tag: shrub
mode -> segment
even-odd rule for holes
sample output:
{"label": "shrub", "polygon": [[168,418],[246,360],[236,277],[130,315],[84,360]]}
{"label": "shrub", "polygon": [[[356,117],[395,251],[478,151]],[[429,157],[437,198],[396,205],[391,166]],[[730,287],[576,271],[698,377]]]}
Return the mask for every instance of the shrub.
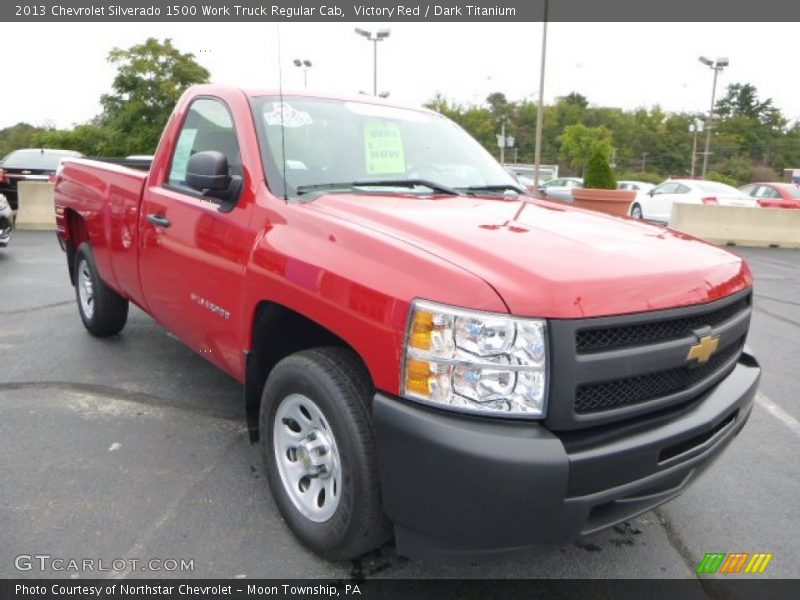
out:
{"label": "shrub", "polygon": [[598,189],[617,189],[617,181],[611,168],[608,161],[608,154],[602,149],[598,147],[592,155],[588,163],[584,180],[584,187]]}
{"label": "shrub", "polygon": [[726,184],[735,187],[737,187],[739,184],[736,179],[722,174],[715,171],[711,171],[706,173],[705,180],[713,181]]}
{"label": "shrub", "polygon": [[657,173],[653,172],[626,171],[617,175],[617,181],[637,181],[655,184],[659,184],[667,178]]}
{"label": "shrub", "polygon": [[[752,180],[761,182],[770,181],[776,181],[776,182],[781,180],[779,176],[775,170],[769,167],[762,166],[754,167],[752,175]],[[742,182],[745,183],[750,183],[748,182]]]}

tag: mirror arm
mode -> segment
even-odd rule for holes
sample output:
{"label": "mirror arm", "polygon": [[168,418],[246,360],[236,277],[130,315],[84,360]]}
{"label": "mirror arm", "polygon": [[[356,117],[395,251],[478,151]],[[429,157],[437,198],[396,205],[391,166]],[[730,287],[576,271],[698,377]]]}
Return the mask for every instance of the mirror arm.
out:
{"label": "mirror arm", "polygon": [[243,185],[243,177],[238,175],[234,175],[229,177],[229,182],[227,188],[223,190],[206,190],[203,195],[209,198],[216,199],[219,203],[218,211],[225,213],[231,212],[235,206],[239,198]]}

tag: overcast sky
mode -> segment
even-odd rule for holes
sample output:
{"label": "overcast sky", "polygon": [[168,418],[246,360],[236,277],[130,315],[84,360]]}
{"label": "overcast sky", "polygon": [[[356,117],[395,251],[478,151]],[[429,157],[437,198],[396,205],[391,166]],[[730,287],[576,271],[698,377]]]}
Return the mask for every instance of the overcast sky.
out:
{"label": "overcast sky", "polygon": [[[633,108],[658,104],[668,111],[708,111],[713,73],[696,60],[699,55],[729,57],[731,65],[722,74],[718,90],[733,82],[753,82],[762,97],[772,97],[779,108],[792,120],[800,119],[800,98],[793,75],[797,54],[797,24],[585,23],[553,23],[549,24],[545,92],[546,102],[575,90],[585,95],[593,105]],[[397,23],[393,24],[319,23],[281,23],[280,28],[284,90],[302,88],[303,73],[291,64],[294,57],[314,62],[308,74],[309,88],[348,93],[372,90],[372,44],[354,33],[354,27],[391,27],[391,37],[378,46],[378,88],[391,92],[391,99],[406,104],[422,104],[438,92],[460,102],[482,102],[490,92],[501,91],[514,100],[538,95],[542,23],[486,24]],[[150,37],[170,37],[181,51],[190,52],[211,72],[212,82],[250,87],[276,87],[278,82],[278,26],[274,23],[233,24],[213,23],[58,24],[54,23],[3,23],[4,84],[0,94],[0,128],[22,121],[38,125],[50,122],[61,128],[85,121],[99,113],[99,96],[110,89],[115,70],[104,61],[111,47],[128,47]]]}

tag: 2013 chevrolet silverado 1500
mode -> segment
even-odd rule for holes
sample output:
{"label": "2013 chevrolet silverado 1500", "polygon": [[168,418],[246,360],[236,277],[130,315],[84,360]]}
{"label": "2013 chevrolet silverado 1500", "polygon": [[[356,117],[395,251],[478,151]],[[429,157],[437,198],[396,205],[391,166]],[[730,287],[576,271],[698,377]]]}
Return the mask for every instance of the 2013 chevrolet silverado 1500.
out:
{"label": "2013 chevrolet silverado 1500", "polygon": [[198,353],[243,383],[244,409],[252,440],[261,444],[271,491],[286,522],[303,542],[325,558],[355,557],[395,536],[400,554],[419,557],[473,557],[580,538],[646,511],[682,493],[737,435],[749,416],[761,371],[745,343],[750,320],[752,276],[743,260],[721,249],[667,229],[530,198],[495,160],[457,126],[438,114],[378,102],[200,85],[184,94],[168,123],[149,172],[80,159],[67,160],[55,183],[58,231],[84,325],[96,337],[120,333],[132,301]]}

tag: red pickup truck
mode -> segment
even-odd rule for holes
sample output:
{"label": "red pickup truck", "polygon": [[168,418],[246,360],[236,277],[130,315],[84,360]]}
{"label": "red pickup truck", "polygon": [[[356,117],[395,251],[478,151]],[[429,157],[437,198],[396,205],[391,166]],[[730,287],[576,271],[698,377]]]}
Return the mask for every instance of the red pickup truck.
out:
{"label": "red pickup truck", "polygon": [[243,407],[253,442],[260,443],[273,496],[286,522],[306,546],[334,560],[357,556],[395,537],[399,553],[416,557],[476,557],[581,538],[649,510],[683,492],[740,431],[749,417],[761,371],[745,342],[750,321],[752,276],[745,262],[724,250],[667,229],[530,198],[498,163],[459,127],[436,113],[390,105],[381,101],[200,86],[185,93],[168,123],[149,172],[81,159],[67,160],[57,179],[55,196],[58,231],[84,326],[96,337],[120,333],[132,301],[194,350],[243,383]]}

